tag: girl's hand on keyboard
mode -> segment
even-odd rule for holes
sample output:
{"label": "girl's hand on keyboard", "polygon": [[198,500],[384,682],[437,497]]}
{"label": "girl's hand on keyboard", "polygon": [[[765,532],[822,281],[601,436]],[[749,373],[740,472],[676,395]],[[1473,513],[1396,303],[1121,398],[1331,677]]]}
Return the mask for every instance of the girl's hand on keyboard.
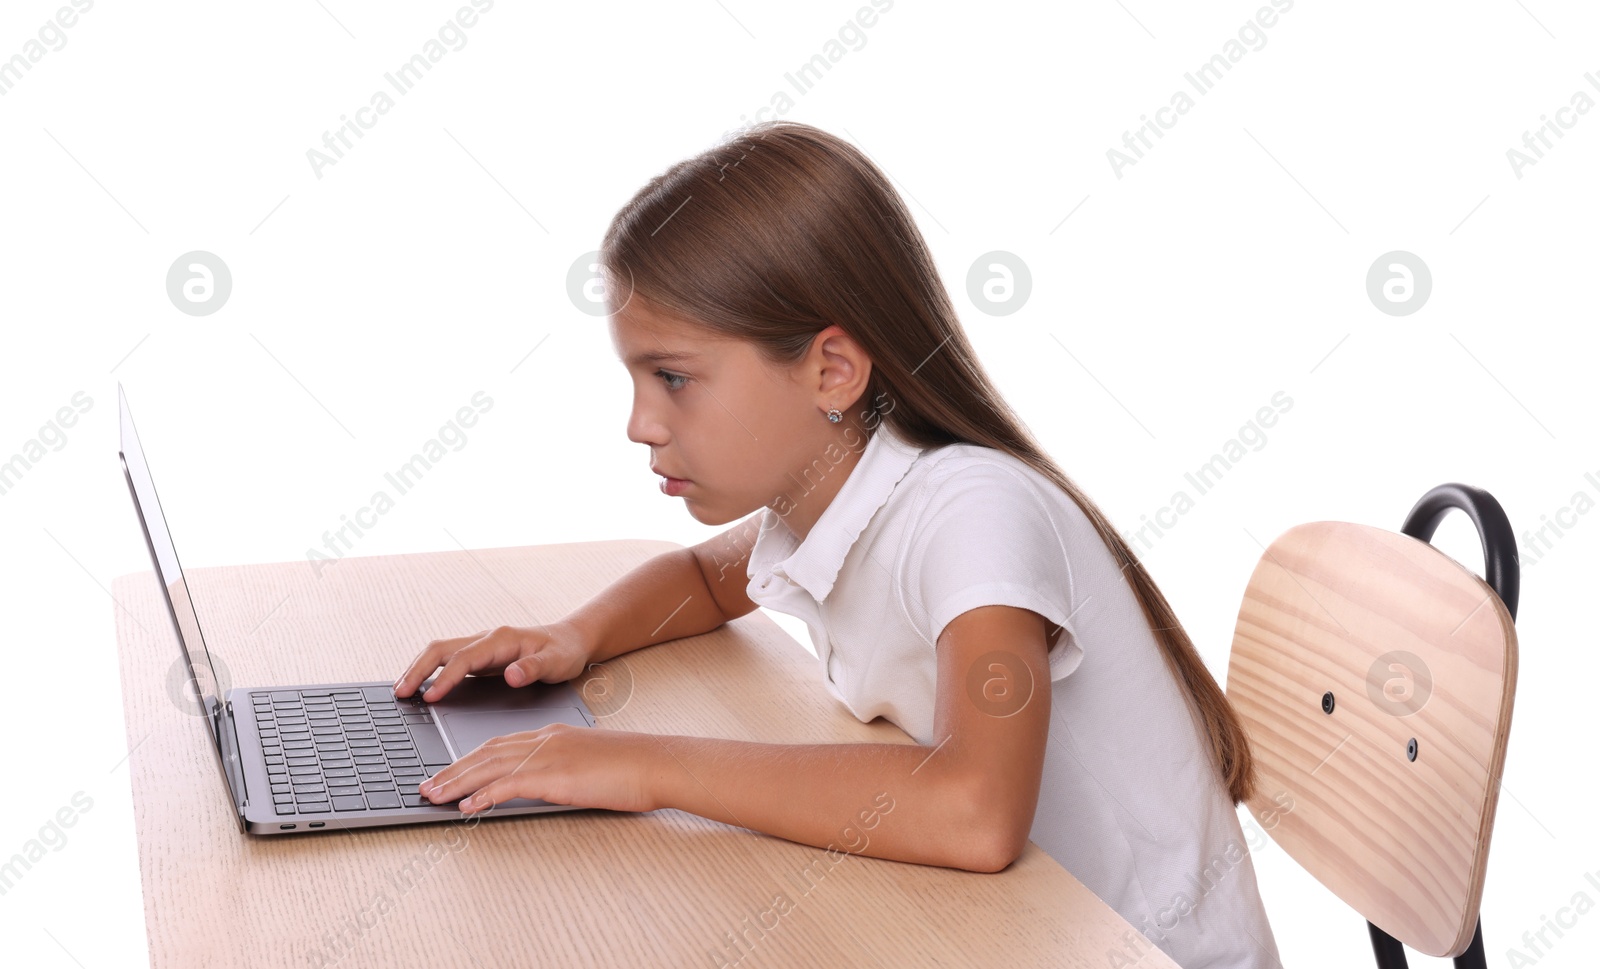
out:
{"label": "girl's hand on keyboard", "polygon": [[588,656],[588,649],[575,629],[560,621],[545,626],[523,627],[502,626],[469,636],[434,641],[428,644],[394,684],[394,694],[399,697],[410,696],[414,689],[438,669],[438,675],[423,696],[428,703],[440,699],[467,675],[504,675],[506,683],[515,687],[537,682],[555,683],[570,680],[583,672]]}

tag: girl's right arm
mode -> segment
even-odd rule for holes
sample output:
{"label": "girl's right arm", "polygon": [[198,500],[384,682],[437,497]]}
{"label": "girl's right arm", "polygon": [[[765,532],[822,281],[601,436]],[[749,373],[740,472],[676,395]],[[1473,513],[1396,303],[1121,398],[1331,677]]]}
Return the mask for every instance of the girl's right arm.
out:
{"label": "girl's right arm", "polygon": [[518,687],[535,681],[562,682],[579,675],[590,663],[601,662],[638,648],[707,632],[756,608],[745,594],[747,562],[762,516],[755,514],[718,536],[696,546],[660,554],[639,565],[559,621],[536,627],[502,626],[470,636],[432,641],[393,685],[396,696],[409,696],[434,670],[440,670],[423,699],[437,701],[469,673],[485,675],[504,674],[508,684]]}

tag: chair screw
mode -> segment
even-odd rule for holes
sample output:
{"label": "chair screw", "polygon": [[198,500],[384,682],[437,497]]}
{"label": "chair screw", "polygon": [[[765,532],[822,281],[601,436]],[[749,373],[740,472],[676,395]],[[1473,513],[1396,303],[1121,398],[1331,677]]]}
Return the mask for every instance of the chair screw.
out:
{"label": "chair screw", "polygon": [[1321,702],[1322,709],[1325,714],[1331,715],[1335,706],[1335,700],[1332,691],[1324,693]]}

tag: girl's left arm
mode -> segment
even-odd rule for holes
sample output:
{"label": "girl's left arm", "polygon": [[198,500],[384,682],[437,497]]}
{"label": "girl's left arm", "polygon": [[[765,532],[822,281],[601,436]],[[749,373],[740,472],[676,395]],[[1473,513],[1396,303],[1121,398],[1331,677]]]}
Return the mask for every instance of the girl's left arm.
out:
{"label": "girl's left arm", "polygon": [[984,606],[965,612],[947,625],[937,643],[938,681],[933,744],[774,744],[569,727],[561,724],[495,739],[440,772],[422,792],[443,803],[475,792],[484,799],[463,801],[463,810],[476,811],[514,797],[537,797],[553,802],[638,812],[668,807],[818,847],[895,860],[989,872],[1005,869],[1026,846],[1038,797],[1049,723],[1050,687],[1046,654],[1046,620],[1035,612],[1008,606]]}

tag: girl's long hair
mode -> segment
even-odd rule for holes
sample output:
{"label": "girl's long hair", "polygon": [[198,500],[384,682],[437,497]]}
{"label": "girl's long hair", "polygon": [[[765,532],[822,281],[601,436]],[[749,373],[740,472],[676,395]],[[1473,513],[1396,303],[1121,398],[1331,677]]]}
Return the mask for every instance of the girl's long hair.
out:
{"label": "girl's long hair", "polygon": [[801,122],[773,121],[750,126],[709,150],[675,164],[652,179],[615,214],[602,243],[600,265],[613,311],[631,297],[720,334],[748,341],[777,366],[796,363],[819,331],[836,323],[864,348],[873,363],[864,402],[892,401],[882,418],[913,445],[929,448],[964,442],[1008,452],[1049,478],[1077,503],[1120,562],[1174,676],[1183,685],[1208,738],[1215,764],[1235,804],[1250,797],[1256,785],[1251,751],[1241,722],[1155,582],[1096,504],[1054,463],[992,385],[967,339],[920,230],[883,173],[855,147],[835,136]]}

